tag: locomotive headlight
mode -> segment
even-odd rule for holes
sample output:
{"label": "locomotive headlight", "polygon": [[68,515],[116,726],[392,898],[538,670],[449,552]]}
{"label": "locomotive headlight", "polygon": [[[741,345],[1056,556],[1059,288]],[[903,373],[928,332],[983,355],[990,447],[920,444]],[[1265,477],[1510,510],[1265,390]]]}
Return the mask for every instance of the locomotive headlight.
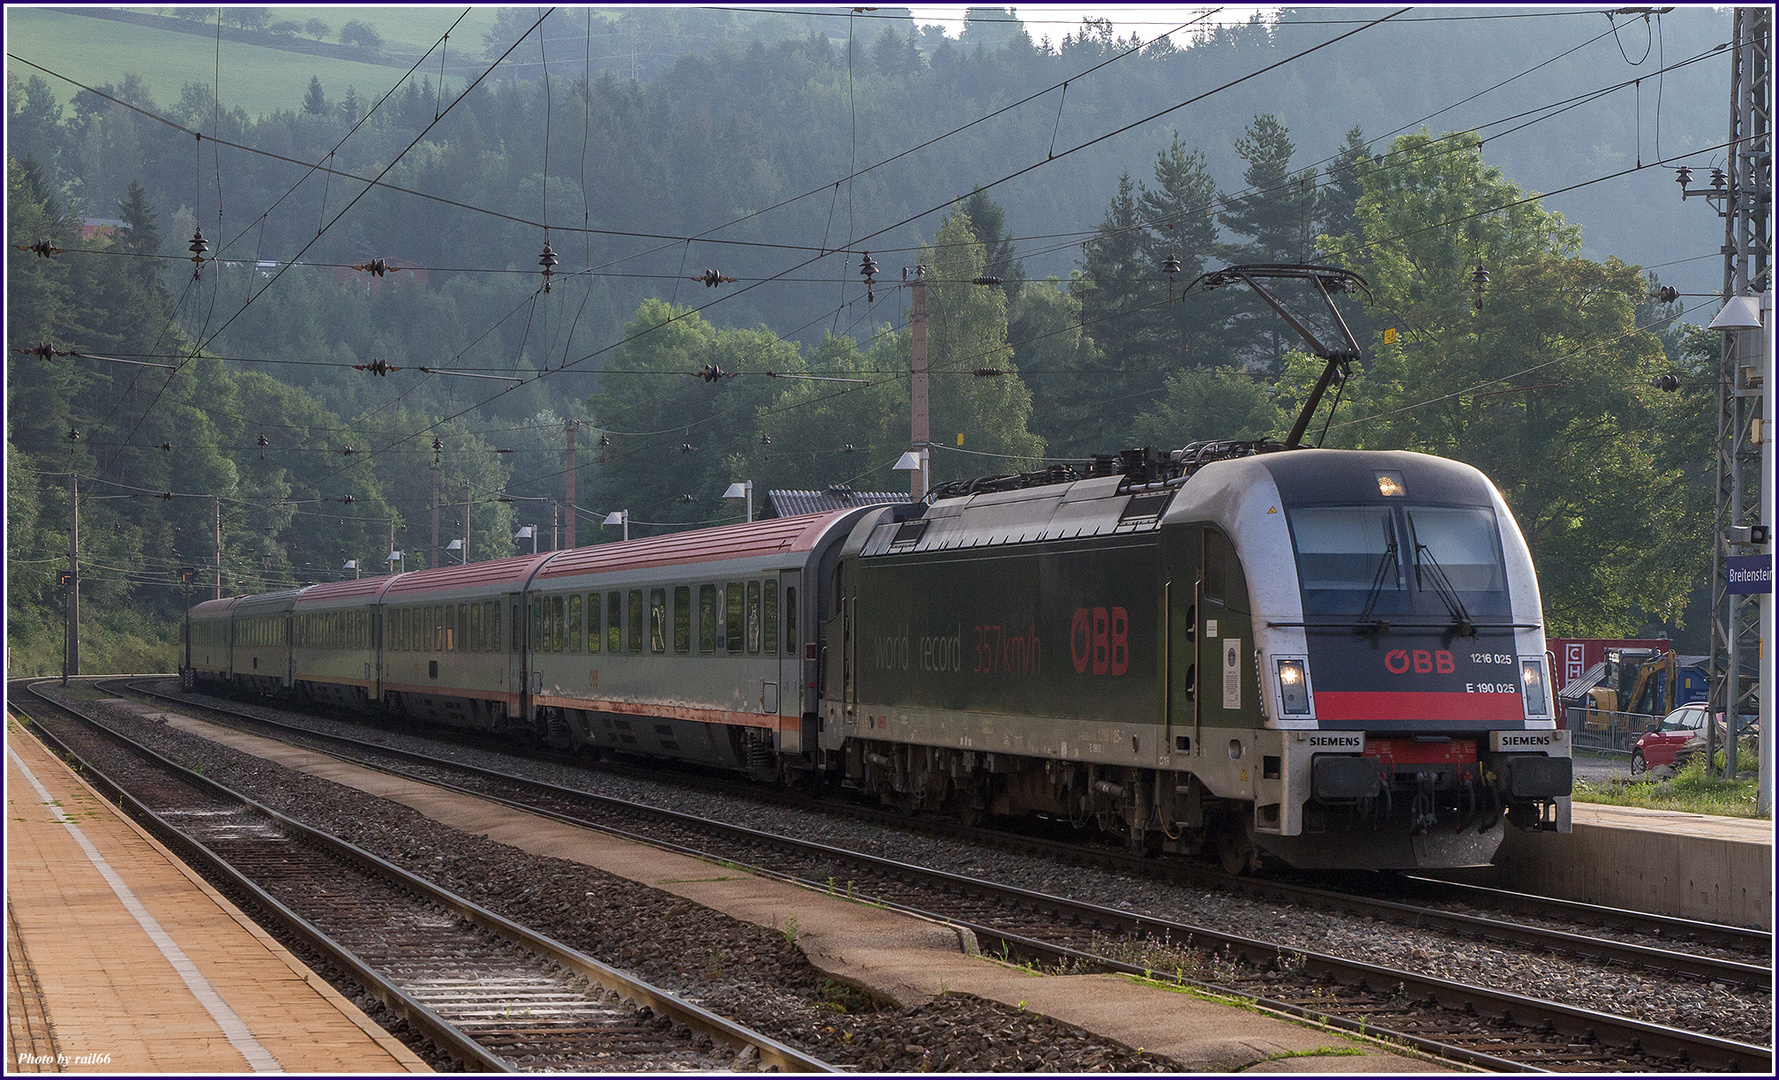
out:
{"label": "locomotive headlight", "polygon": [[1548,687],[1543,658],[1520,658],[1521,683],[1525,715],[1527,719],[1548,719],[1550,714]]}
{"label": "locomotive headlight", "polygon": [[1281,715],[1307,716],[1311,713],[1306,661],[1294,658],[1276,660],[1276,672],[1279,689]]}

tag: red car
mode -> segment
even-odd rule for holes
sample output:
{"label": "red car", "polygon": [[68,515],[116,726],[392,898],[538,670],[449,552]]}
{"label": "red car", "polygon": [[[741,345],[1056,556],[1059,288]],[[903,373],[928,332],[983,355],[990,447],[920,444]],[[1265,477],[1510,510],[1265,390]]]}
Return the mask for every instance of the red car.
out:
{"label": "red car", "polygon": [[[1682,746],[1691,739],[1703,735],[1706,710],[1704,703],[1696,703],[1673,711],[1637,740],[1631,757],[1630,773],[1633,777],[1640,776],[1650,769],[1671,766]],[[1721,718],[1718,731],[1722,733]]]}

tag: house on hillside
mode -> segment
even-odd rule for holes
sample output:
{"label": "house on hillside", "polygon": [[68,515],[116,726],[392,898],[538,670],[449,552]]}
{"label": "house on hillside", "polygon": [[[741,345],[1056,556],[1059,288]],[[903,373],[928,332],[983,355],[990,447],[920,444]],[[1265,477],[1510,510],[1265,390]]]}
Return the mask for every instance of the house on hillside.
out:
{"label": "house on hillside", "polygon": [[119,230],[126,230],[130,227],[126,221],[118,219],[87,217],[82,222],[81,240],[86,241],[98,236],[104,239],[113,239]]}

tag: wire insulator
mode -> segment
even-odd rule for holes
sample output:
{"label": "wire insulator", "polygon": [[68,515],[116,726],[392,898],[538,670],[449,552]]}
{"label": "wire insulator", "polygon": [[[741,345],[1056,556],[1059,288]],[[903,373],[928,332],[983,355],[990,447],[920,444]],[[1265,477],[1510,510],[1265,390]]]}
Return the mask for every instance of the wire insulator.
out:
{"label": "wire insulator", "polygon": [[350,268],[363,272],[367,272],[379,277],[383,277],[388,273],[400,271],[401,267],[389,264],[385,258],[376,258],[365,263],[354,265]]}
{"label": "wire insulator", "polygon": [[29,245],[17,245],[18,250],[34,252],[40,259],[56,254],[64,253],[65,249],[54,246],[46,239]]}
{"label": "wire insulator", "polygon": [[553,267],[559,262],[558,258],[553,251],[550,244],[546,242],[539,258],[539,263],[542,268],[541,273],[544,280],[544,290],[547,294],[550,290],[552,277],[554,273]]}
{"label": "wire insulator", "polygon": [[194,264],[194,281],[199,278],[202,264],[205,260],[204,256],[209,247],[208,241],[203,238],[200,228],[195,228],[193,237],[187,247],[192,253],[191,260]]}

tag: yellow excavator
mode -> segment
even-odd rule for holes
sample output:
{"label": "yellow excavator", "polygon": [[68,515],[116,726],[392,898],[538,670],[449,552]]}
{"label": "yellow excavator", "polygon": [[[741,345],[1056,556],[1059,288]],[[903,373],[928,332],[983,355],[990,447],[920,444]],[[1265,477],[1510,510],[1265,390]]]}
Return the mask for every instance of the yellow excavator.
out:
{"label": "yellow excavator", "polygon": [[[1708,699],[1708,680],[1703,664],[1707,657],[1682,657],[1669,650],[1626,650],[1608,651],[1607,659],[1571,682],[1561,693],[1573,729],[1578,726],[1588,731],[1642,731],[1681,706]],[[1575,723],[1579,711],[1581,724]]]}

